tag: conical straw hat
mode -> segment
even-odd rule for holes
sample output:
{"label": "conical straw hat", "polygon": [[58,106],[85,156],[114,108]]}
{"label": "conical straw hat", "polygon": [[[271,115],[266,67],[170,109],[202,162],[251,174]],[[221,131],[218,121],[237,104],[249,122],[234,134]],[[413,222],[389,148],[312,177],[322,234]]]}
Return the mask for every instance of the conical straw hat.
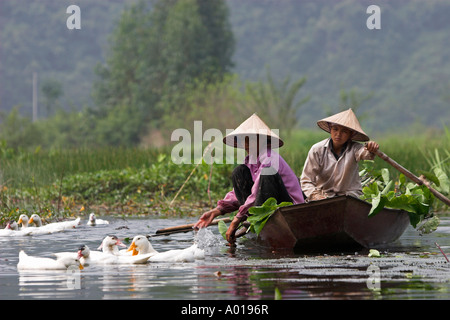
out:
{"label": "conical straw hat", "polygon": [[356,116],[351,108],[347,110],[334,115],[323,119],[318,121],[317,123],[320,128],[330,133],[331,129],[331,124],[337,124],[345,127],[356,132],[351,139],[358,141],[366,141],[370,140],[368,136],[362,129]]}
{"label": "conical straw hat", "polygon": [[233,131],[223,138],[223,142],[228,145],[239,148],[244,148],[245,137],[255,138],[262,135],[267,137],[269,142],[275,148],[280,147],[285,143],[258,117],[255,113],[251,116]]}

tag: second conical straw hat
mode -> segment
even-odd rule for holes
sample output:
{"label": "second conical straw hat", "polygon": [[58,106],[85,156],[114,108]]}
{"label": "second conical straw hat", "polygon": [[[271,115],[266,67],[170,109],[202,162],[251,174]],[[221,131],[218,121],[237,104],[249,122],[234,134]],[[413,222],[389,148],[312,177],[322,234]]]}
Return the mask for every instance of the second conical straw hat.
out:
{"label": "second conical straw hat", "polygon": [[273,148],[281,147],[284,143],[277,134],[275,134],[255,113],[246,120],[239,126],[225,137],[223,140],[224,143],[231,146],[240,148],[244,148],[244,141],[245,137],[250,137],[266,136],[271,144]]}
{"label": "second conical straw hat", "polygon": [[370,140],[368,136],[362,129],[359,122],[351,108],[347,110],[334,115],[323,119],[318,121],[317,123],[320,128],[330,133],[331,129],[331,124],[337,124],[348,128],[356,132],[351,139],[358,141],[366,141]]}

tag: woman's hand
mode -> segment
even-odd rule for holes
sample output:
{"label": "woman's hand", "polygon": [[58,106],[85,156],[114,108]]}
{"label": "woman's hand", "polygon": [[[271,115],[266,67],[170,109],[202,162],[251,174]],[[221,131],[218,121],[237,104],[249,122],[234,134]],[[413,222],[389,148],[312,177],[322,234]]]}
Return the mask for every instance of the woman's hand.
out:
{"label": "woman's hand", "polygon": [[365,148],[370,152],[375,154],[378,150],[379,148],[379,144],[374,141],[370,141],[366,143]]}
{"label": "woman's hand", "polygon": [[241,221],[241,219],[234,217],[226,233],[226,238],[230,245],[230,246],[234,246],[235,244],[236,239],[235,235],[237,228],[238,228]]}
{"label": "woman's hand", "polygon": [[201,216],[197,222],[193,227],[196,230],[209,226],[214,219],[215,218],[220,215],[221,215],[221,211],[219,209],[215,208],[206,212]]}

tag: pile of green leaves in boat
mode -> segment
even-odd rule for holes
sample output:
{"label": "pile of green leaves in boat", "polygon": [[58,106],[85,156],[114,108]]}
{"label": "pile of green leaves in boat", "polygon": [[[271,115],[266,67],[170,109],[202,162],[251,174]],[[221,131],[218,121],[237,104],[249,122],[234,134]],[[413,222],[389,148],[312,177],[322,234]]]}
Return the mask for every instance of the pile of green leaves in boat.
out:
{"label": "pile of green leaves in boat", "polygon": [[[372,207],[368,217],[374,216],[385,207],[404,210],[408,213],[411,225],[415,228],[420,224],[418,230],[423,233],[429,233],[434,231],[439,224],[439,218],[433,214],[433,204],[437,201],[435,197],[425,185],[418,185],[414,183],[406,181],[406,177],[402,174],[399,175],[398,180],[391,180],[388,168],[383,168],[379,170],[373,168],[373,161],[367,160],[362,163],[363,168],[360,172],[360,176],[362,177],[363,191],[362,199],[371,203]],[[436,167],[432,173],[429,172],[423,173],[428,180],[433,183],[433,187],[440,189],[447,193],[450,185],[450,181],[445,172]]]}
{"label": "pile of green leaves in boat", "polygon": [[[439,218],[433,214],[433,204],[437,201],[435,197],[425,185],[418,185],[414,183],[406,181],[406,177],[402,174],[399,175],[398,180],[391,180],[389,169],[383,168],[379,170],[374,168],[374,161],[367,160],[362,162],[363,169],[359,173],[362,179],[363,191],[362,199],[372,204],[369,217],[375,216],[379,212],[385,207],[404,210],[408,213],[411,225],[419,230],[423,235],[435,231],[440,222]],[[250,231],[259,234],[270,217],[278,208],[293,204],[290,202],[284,202],[277,204],[276,198],[269,198],[265,203],[260,206],[256,206],[249,208],[250,215],[247,220],[250,224]],[[442,193],[449,194],[450,188],[450,180],[445,172],[439,168],[434,168],[433,173],[427,172],[422,172],[428,180],[433,183],[433,187]],[[227,230],[227,225],[221,220],[218,226],[220,232],[224,238]]]}
{"label": "pile of green leaves in boat", "polygon": [[[250,232],[256,233],[258,236],[261,231],[272,214],[280,207],[292,205],[292,202],[282,202],[279,204],[277,204],[277,200],[272,197],[266,200],[261,206],[256,206],[252,207],[248,210],[250,214],[247,220],[250,224]],[[224,238],[226,238],[225,234],[228,228],[224,221],[220,221],[218,225],[219,231]]]}

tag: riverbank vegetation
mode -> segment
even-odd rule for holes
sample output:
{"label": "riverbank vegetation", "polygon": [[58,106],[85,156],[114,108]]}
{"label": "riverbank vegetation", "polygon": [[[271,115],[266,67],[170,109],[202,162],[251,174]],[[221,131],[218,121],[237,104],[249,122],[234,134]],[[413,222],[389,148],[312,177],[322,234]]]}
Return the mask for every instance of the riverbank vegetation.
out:
{"label": "riverbank vegetation", "polygon": [[[93,211],[101,215],[111,214],[129,216],[147,215],[164,217],[183,216],[197,216],[204,210],[210,208],[231,189],[230,175],[235,165],[230,164],[216,164],[210,165],[206,163],[177,165],[171,160],[171,148],[115,148],[43,150],[37,147],[34,151],[26,151],[9,147],[4,141],[0,148],[1,175],[0,198],[1,223],[16,218],[21,213],[37,213],[45,219],[51,220],[73,216],[81,216]],[[377,139],[385,153],[417,175],[424,173],[433,173],[437,167],[448,176],[450,175],[450,134],[447,130],[440,133],[427,133],[414,136],[390,136]],[[312,144],[328,136],[322,132],[296,130],[286,141],[280,152],[299,177],[307,154]],[[373,164],[373,168],[380,169],[389,166],[378,157]],[[445,194],[449,195],[448,185],[440,185],[436,187]],[[399,178],[399,174],[394,168],[388,168],[393,179]],[[434,210],[443,211],[449,209],[436,202]]]}

